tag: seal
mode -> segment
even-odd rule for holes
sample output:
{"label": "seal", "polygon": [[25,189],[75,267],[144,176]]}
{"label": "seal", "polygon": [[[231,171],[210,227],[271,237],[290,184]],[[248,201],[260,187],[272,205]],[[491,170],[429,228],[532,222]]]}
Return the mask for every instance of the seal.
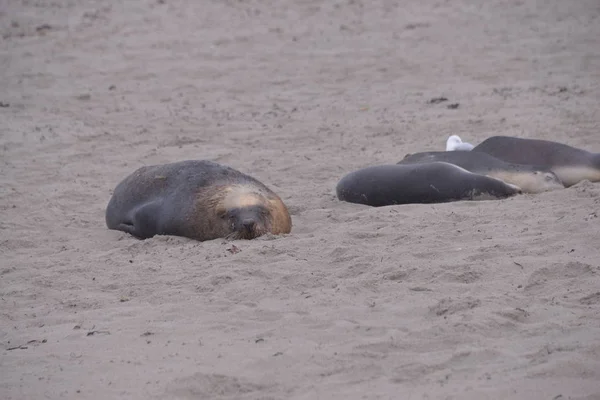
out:
{"label": "seal", "polygon": [[446,151],[469,151],[473,149],[474,147],[471,143],[463,142],[461,138],[457,135],[452,135],[447,139],[446,146]]}
{"label": "seal", "polygon": [[476,145],[473,151],[486,153],[507,162],[543,166],[552,170],[567,188],[585,179],[593,182],[600,182],[600,153],[594,153],[557,142],[535,139],[528,139],[504,136],[493,136]]}
{"label": "seal", "polygon": [[524,193],[538,193],[558,189],[564,189],[564,186],[557,176],[548,168],[543,166],[524,165],[505,162],[490,155],[482,152],[466,151],[442,151],[440,152],[425,152],[410,154],[396,164],[420,164],[438,161],[451,163],[467,170],[470,172],[502,180],[503,181],[520,187]]}
{"label": "seal", "polygon": [[390,205],[420,203],[438,203],[463,200],[476,200],[503,199],[523,192],[519,187],[491,177],[472,173],[456,165],[444,162],[432,162],[424,164],[386,165],[372,166],[349,173],[338,182],[336,189],[338,200],[377,207]]}
{"label": "seal", "polygon": [[291,232],[292,221],[287,208],[281,199],[272,191],[256,179],[229,167],[205,160],[187,160],[168,164],[141,167],[118,184],[106,208],[106,224],[109,229],[124,231],[140,239],[144,239],[159,235],[174,235],[202,241],[219,238],[236,239],[252,239],[267,233],[282,234]]}

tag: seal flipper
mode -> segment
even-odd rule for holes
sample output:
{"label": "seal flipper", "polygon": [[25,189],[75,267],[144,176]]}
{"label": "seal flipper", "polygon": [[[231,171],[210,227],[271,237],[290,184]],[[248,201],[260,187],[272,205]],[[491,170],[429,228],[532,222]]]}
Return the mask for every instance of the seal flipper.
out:
{"label": "seal flipper", "polygon": [[135,226],[133,224],[129,223],[121,223],[117,226],[117,230],[119,230],[127,233],[139,239],[145,239],[142,237],[138,236],[138,235],[135,230]]}
{"label": "seal flipper", "polygon": [[125,221],[119,224],[118,229],[128,233],[140,239],[145,239],[150,238],[158,234],[164,234],[159,228],[159,224],[161,201],[155,201],[143,204],[131,211],[129,221]]}

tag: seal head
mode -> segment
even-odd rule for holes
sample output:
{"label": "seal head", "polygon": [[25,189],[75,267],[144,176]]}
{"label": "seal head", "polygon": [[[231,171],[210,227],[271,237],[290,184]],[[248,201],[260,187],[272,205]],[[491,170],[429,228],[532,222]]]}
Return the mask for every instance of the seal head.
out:
{"label": "seal head", "polygon": [[276,234],[281,233],[290,233],[291,221],[283,203],[277,199],[269,199],[259,192],[255,191],[252,186],[241,185],[221,188],[215,206],[216,214],[220,220],[225,239],[252,239],[263,235],[269,232]]}

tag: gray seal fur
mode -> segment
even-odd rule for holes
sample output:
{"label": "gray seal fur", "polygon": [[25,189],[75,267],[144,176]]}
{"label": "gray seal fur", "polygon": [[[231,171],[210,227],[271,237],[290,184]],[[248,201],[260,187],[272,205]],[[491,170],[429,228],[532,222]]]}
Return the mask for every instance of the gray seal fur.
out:
{"label": "gray seal fur", "polygon": [[456,165],[444,162],[430,162],[432,163],[400,165],[396,164],[372,166],[349,173],[338,182],[336,189],[338,200],[377,207],[390,205],[420,203],[438,203],[463,200],[477,200],[502,199],[518,194],[522,192],[520,188],[497,179],[478,174],[472,173]]}

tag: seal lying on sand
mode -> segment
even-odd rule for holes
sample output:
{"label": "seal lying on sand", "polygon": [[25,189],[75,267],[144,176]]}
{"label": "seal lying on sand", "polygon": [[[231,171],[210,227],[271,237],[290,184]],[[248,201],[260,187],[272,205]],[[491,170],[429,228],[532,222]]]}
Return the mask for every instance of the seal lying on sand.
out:
{"label": "seal lying on sand", "polygon": [[552,170],[567,188],[585,179],[594,182],[600,181],[600,153],[594,153],[581,149],[576,148],[560,143],[546,140],[526,139],[503,136],[494,136],[485,140],[474,148],[473,151],[486,153],[507,162],[544,166]]}
{"label": "seal lying on sand", "polygon": [[259,181],[234,169],[208,161],[197,161],[191,160],[162,165],[141,167],[121,182],[116,188],[106,210],[106,222],[109,229],[121,230],[141,239],[149,238],[155,235],[170,235],[181,236],[202,241],[223,237],[233,239],[252,239],[268,232],[275,234],[289,233],[291,229],[291,218],[285,205],[278,196]]}
{"label": "seal lying on sand", "polygon": [[372,166],[349,173],[338,182],[336,189],[337,195],[340,200],[348,202],[368,205],[376,207],[399,204],[422,203],[437,203],[462,200],[475,200],[498,199],[506,198],[521,193],[520,188],[497,179],[472,173],[456,165],[444,162],[433,162],[424,164],[388,165]]}
{"label": "seal lying on sand", "polygon": [[452,135],[447,139],[446,146],[446,151],[469,151],[473,149],[474,147],[471,143],[463,142],[461,138],[457,135]]}
{"label": "seal lying on sand", "polygon": [[396,164],[420,164],[438,161],[451,163],[474,173],[489,176],[520,187],[526,193],[538,193],[551,190],[564,188],[564,186],[555,174],[548,168],[541,166],[524,165],[509,163],[503,161],[483,152],[465,151],[448,151],[444,152],[426,152],[410,154]]}

